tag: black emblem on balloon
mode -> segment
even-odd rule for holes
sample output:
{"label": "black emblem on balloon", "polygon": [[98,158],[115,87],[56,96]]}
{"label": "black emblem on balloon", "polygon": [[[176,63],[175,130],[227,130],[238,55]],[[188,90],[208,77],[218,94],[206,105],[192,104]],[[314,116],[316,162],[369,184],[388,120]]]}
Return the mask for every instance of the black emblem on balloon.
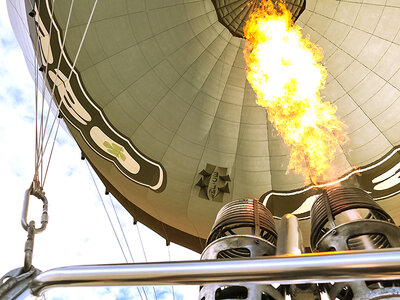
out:
{"label": "black emblem on balloon", "polygon": [[196,184],[196,186],[200,187],[199,197],[211,200],[213,201],[222,202],[224,193],[229,193],[229,183],[231,180],[227,172],[227,168],[220,167],[209,164],[207,164],[205,169],[200,172],[201,177]]}

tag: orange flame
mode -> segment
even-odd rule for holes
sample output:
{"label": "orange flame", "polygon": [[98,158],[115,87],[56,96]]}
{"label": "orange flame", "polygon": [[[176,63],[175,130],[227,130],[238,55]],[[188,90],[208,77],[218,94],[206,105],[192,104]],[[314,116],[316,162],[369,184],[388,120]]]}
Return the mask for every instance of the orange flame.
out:
{"label": "orange flame", "polygon": [[288,169],[293,169],[297,173],[302,173],[305,178],[309,178],[314,182],[327,180],[330,175],[330,168],[336,152],[345,141],[344,124],[335,117],[336,107],[327,102],[322,102],[319,91],[324,87],[327,71],[321,63],[322,57],[322,51],[307,38],[302,37],[301,28],[293,24],[292,16],[283,3],[275,5],[269,0],[268,2],[264,0],[260,8],[252,13],[244,28],[244,35],[248,42],[244,51],[247,67],[247,78],[257,95],[257,103],[267,109],[269,119],[283,138],[284,142],[290,146],[290,160]]}

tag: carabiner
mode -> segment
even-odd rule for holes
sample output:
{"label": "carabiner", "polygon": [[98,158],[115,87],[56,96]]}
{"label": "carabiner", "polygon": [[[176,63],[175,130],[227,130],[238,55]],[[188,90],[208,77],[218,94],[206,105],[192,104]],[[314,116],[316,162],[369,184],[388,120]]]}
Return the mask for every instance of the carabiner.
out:
{"label": "carabiner", "polygon": [[33,182],[25,193],[25,194],[22,211],[21,223],[23,228],[27,231],[28,231],[29,226],[27,220],[27,216],[28,212],[30,195],[32,195],[41,200],[42,200],[43,204],[42,214],[41,219],[41,227],[37,228],[34,228],[35,233],[37,233],[41,232],[46,229],[46,228],[48,221],[48,203],[47,199],[42,191],[34,190],[33,186]]}

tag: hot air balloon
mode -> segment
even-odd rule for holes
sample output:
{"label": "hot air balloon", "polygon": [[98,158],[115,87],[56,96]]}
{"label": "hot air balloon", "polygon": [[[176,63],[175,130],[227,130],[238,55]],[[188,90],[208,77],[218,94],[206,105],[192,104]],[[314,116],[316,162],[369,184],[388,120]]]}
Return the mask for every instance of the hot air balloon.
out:
{"label": "hot air balloon", "polygon": [[[244,53],[246,41],[243,37],[243,28],[251,13],[260,6],[261,1],[238,0],[162,1],[93,1],[41,1],[10,1],[15,8],[11,17],[15,32],[24,51],[31,54],[34,48],[40,63],[38,67],[68,129],[89,162],[108,189],[132,215],[135,220],[145,224],[166,239],[199,252],[203,250],[218,212],[225,205],[236,199],[259,199],[277,221],[288,212],[297,216],[305,237],[317,225],[310,225],[310,209],[315,200],[323,194],[321,188],[340,185],[359,187],[369,197],[390,213],[390,220],[399,223],[400,213],[397,203],[400,188],[399,171],[400,117],[400,4],[394,0],[359,2],[324,0],[287,1],[286,5],[292,13],[295,24],[303,27],[303,34],[323,50],[323,63],[327,70],[326,87],[320,91],[322,98],[336,106],[338,119],[345,124],[348,139],[331,164],[334,175],[329,181],[314,183],[289,170],[290,150],[272,124],[265,109],[256,104],[256,94],[246,77],[247,68]],[[23,32],[18,16],[27,20],[29,33]],[[316,243],[305,238],[304,246],[314,248]]]}

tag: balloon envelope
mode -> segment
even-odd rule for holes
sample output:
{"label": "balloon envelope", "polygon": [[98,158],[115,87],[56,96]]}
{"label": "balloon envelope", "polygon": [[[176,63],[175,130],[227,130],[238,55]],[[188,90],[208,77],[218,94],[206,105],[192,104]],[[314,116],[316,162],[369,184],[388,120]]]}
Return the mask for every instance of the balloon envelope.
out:
{"label": "balloon envelope", "polygon": [[[246,78],[246,65],[243,55],[245,41],[233,30],[241,27],[249,13],[239,14],[237,9],[251,1],[221,1],[213,0],[189,1],[119,0],[99,1],[93,11],[94,1],[37,1],[33,8],[30,1],[13,0],[8,2],[11,20],[24,52],[30,52],[25,42],[30,37],[43,68],[49,91],[54,88],[54,100],[60,105],[63,118],[82,151],[107,187],[137,220],[144,223],[169,240],[201,252],[218,210],[226,203],[237,198],[260,198],[277,218],[288,212],[294,212],[306,220],[310,206],[319,191],[305,182],[302,176],[287,171],[289,150],[268,120],[265,109],[257,106],[255,94]],[[297,24],[303,27],[303,33],[323,49],[328,75],[326,87],[322,92],[323,97],[338,107],[337,116],[346,124],[349,140],[333,163],[337,179],[347,184],[360,186],[389,209],[395,207],[400,183],[398,174],[400,157],[397,151],[400,140],[400,2],[373,0],[364,3],[330,0],[308,0],[289,3],[297,14]],[[398,210],[388,211],[397,219]],[[25,22],[29,28],[29,34],[22,29]]]}

